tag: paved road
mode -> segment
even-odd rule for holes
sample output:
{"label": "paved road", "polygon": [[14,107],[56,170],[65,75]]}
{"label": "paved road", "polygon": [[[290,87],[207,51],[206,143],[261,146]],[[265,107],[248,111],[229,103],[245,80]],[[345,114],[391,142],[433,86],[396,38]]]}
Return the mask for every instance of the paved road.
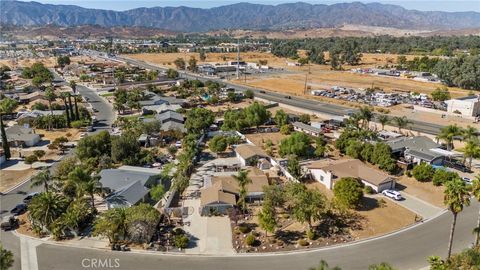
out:
{"label": "paved road", "polygon": [[[182,73],[181,75],[189,79],[198,79],[203,81],[210,80],[217,81],[225,84],[229,87],[233,87],[244,91],[248,89],[254,91],[256,97],[262,98],[273,102],[277,102],[296,107],[334,116],[343,116],[350,112],[354,112],[358,110],[352,108],[318,101],[316,100],[307,99],[293,96],[289,99],[285,98],[285,94],[278,93],[260,89],[240,85],[214,78],[206,77],[202,77],[199,75],[186,74]],[[426,122],[418,121],[414,119],[409,119],[412,121],[411,130],[429,134],[437,135],[443,126],[437,124]],[[117,57],[118,59],[126,62],[132,65],[135,65],[150,69],[163,70],[166,69],[137,60],[124,57]]]}
{"label": "paved road", "polygon": [[[115,114],[113,111],[112,105],[101,98],[92,90],[83,86],[78,86],[77,89],[80,94],[85,97],[89,97],[93,108],[98,109],[97,118],[100,122],[96,126],[97,130],[105,129],[109,129],[111,124],[115,119]],[[26,194],[43,191],[43,187],[30,187],[30,182],[28,181],[8,192],[0,194],[0,217],[6,216],[14,206],[21,203]],[[4,246],[6,248],[14,252],[15,260],[16,261],[13,269],[20,269],[20,243],[17,237],[15,237],[12,233],[0,231],[0,241]],[[54,72],[55,80],[59,81],[64,80],[55,73]],[[54,163],[50,168],[50,170],[54,170],[58,163]],[[67,156],[71,154],[72,153],[68,153]],[[66,84],[64,81],[62,84]]]}
{"label": "paved road", "polygon": [[[294,254],[268,255],[261,256],[255,255],[220,256],[216,257],[198,256],[190,255],[186,256],[137,254],[74,248],[44,244],[37,247],[37,255],[40,269],[46,270],[55,269],[83,269],[82,260],[87,259],[84,263],[88,263],[88,259],[118,259],[120,266],[116,269],[164,269],[187,270],[193,269],[204,270],[220,269],[239,270],[249,269],[302,270],[316,265],[320,260],[324,259],[331,265],[337,265],[345,269],[367,269],[370,264],[384,262],[389,262],[398,269],[419,269],[427,265],[427,257],[433,254],[445,256],[451,219],[451,213],[445,213],[437,218],[411,229],[392,235],[370,241],[361,242],[356,244]],[[474,202],[471,206],[466,208],[459,216],[454,245],[455,253],[472,244],[474,238],[471,232],[477,217],[479,204]]]}

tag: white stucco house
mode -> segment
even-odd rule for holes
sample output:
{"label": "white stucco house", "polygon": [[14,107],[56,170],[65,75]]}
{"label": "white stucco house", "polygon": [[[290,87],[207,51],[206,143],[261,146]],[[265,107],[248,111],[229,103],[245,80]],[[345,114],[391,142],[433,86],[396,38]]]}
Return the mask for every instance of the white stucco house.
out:
{"label": "white stucco house", "polygon": [[393,189],[395,186],[395,179],[387,174],[383,172],[368,166],[359,160],[355,159],[335,160],[327,159],[314,162],[307,166],[313,179],[324,185],[329,189],[333,189],[335,182],[343,178],[350,177],[358,179],[366,186],[370,186],[375,192],[380,192],[386,189]]}

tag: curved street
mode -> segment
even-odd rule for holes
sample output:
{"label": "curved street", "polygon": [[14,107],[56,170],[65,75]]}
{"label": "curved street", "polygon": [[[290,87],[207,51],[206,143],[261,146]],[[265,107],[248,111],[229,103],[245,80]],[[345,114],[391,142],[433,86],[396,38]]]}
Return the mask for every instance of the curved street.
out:
{"label": "curved street", "polygon": [[[388,262],[398,269],[420,269],[427,266],[427,257],[431,255],[446,256],[448,237],[452,217],[450,213],[446,212],[436,218],[414,227],[402,231],[398,233],[370,240],[323,249],[304,252],[277,254],[265,254],[261,255],[243,254],[231,256],[211,256],[148,254],[142,254],[134,252],[116,252],[77,248],[72,248],[58,245],[42,244],[37,247],[37,254],[39,269],[86,269],[81,264],[93,258],[102,260],[109,259],[114,263],[113,259],[118,259],[119,265],[118,269],[136,269],[140,264],[145,269],[169,269],[184,270],[195,269],[204,270],[219,269],[240,270],[249,269],[302,270],[317,265],[320,260],[325,260],[332,266],[339,266],[343,269],[368,269],[369,264],[384,262]],[[458,252],[472,244],[474,240],[472,230],[475,226],[478,213],[479,204],[475,201],[459,215],[456,231],[454,246],[454,252]]]}

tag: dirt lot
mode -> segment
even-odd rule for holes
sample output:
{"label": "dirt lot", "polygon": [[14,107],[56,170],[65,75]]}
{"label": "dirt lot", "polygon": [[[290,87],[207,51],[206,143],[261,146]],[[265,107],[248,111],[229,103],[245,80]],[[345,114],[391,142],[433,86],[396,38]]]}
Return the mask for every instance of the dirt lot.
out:
{"label": "dirt lot", "polygon": [[413,178],[405,176],[403,176],[398,179],[397,184],[397,189],[408,193],[409,194],[419,198],[439,207],[445,207],[443,203],[444,192],[445,188],[442,186],[435,186],[430,182],[420,182]]}
{"label": "dirt lot", "polygon": [[65,137],[70,141],[78,140],[81,132],[79,129],[69,128],[71,129],[58,130],[50,131],[37,129],[36,132],[38,134],[43,135],[43,140],[48,140],[52,142],[57,138],[61,137]]}
{"label": "dirt lot", "polygon": [[264,133],[246,134],[245,136],[256,145],[263,148],[263,145],[264,147],[266,141],[270,139],[272,141],[273,145],[273,152],[275,157],[279,157],[278,150],[278,144],[279,146],[281,140],[288,136],[289,135],[284,135],[278,132],[274,132],[276,133]]}
{"label": "dirt lot", "polygon": [[[0,65],[6,65],[10,67],[17,66],[23,67],[30,66],[34,63],[38,62],[42,63],[47,67],[54,67],[56,64],[56,58],[54,57],[46,57],[44,58],[40,58],[32,59],[26,58],[28,59],[19,59],[15,62],[12,60],[0,60]],[[72,62],[76,62],[88,59],[89,58],[83,57],[72,57],[71,60]]]}
{"label": "dirt lot", "polygon": [[35,173],[35,169],[19,170],[6,170],[2,169],[1,171],[0,169],[0,192],[3,192],[21,182],[29,177]]}

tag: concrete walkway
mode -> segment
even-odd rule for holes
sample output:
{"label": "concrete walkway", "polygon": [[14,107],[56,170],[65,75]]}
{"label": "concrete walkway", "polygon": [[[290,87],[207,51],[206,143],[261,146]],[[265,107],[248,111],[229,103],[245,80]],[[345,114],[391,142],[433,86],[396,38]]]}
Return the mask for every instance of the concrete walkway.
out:
{"label": "concrete walkway", "polygon": [[30,239],[25,237],[21,237],[20,239],[21,261],[21,269],[24,270],[38,270],[38,264],[36,247],[41,244],[42,244],[42,241]]}
{"label": "concrete walkway", "polygon": [[[429,219],[434,217],[441,213],[444,210],[427,202],[409,194],[405,192],[400,192],[401,194],[405,199],[400,201],[391,200],[398,204],[414,212],[419,215],[425,219]],[[381,195],[385,198],[388,198],[383,195]]]}

